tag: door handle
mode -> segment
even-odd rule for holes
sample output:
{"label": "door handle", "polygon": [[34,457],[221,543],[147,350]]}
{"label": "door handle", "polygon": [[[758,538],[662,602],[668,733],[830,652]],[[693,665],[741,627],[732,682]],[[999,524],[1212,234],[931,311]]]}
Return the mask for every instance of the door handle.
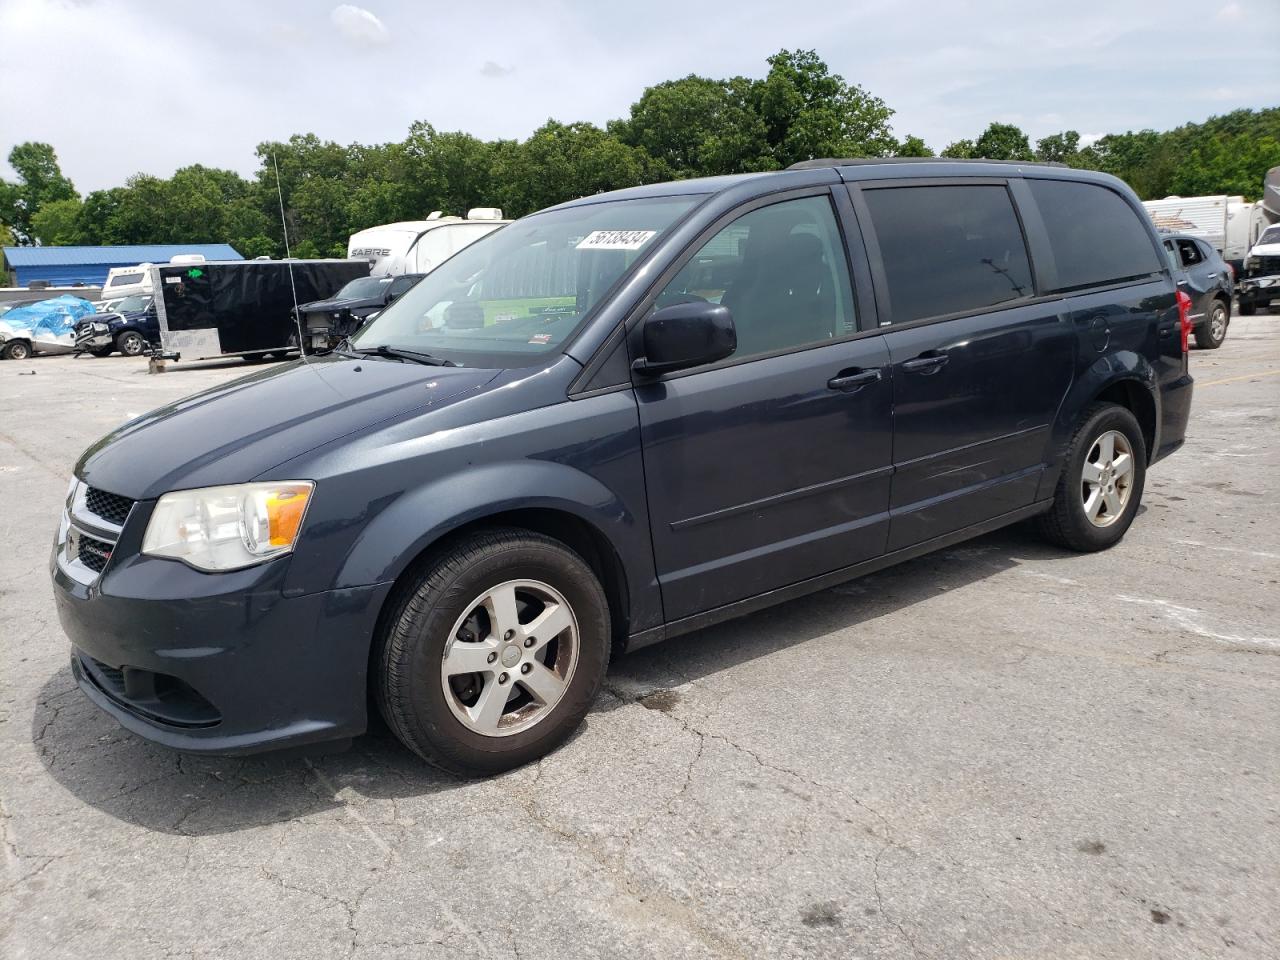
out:
{"label": "door handle", "polygon": [[902,363],[902,369],[907,372],[927,375],[935,373],[941,369],[947,362],[949,358],[947,354],[935,351],[927,351],[919,356]]}
{"label": "door handle", "polygon": [[831,389],[843,392],[853,392],[871,383],[879,381],[883,377],[879,368],[868,369],[853,368],[842,371],[828,381],[827,386]]}
{"label": "door handle", "polygon": [[1216,272],[1215,273],[1211,273],[1207,275],[1208,280],[1209,279],[1215,279],[1218,275]]}

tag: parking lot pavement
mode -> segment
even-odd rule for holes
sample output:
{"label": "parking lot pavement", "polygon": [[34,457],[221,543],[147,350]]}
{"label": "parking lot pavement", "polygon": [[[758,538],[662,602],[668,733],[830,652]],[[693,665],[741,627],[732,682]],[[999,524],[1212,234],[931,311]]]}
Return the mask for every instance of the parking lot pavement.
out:
{"label": "parking lot pavement", "polygon": [[1280,388],[1280,317],[1237,318],[1222,350],[1192,354],[1198,389],[1186,448],[1151,471],[1142,514],[1121,545],[1102,555],[1067,555],[1014,528],[805,599],[629,656],[612,666],[607,693],[578,736],[544,762],[489,781],[459,782],[424,767],[380,730],[344,754],[308,759],[194,760],[151,747],[122,731],[75,690],[50,595],[46,560],[69,470],[84,446],[130,415],[240,374],[240,365],[146,375],[138,361],[49,359],[0,365],[0,772],[5,868],[0,894],[0,957],[46,958],[681,957],[1280,957]]}

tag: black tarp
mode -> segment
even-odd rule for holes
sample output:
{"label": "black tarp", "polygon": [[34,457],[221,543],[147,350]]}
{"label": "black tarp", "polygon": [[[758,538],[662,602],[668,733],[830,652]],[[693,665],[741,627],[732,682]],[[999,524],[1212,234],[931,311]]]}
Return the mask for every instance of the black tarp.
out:
{"label": "black tarp", "polygon": [[286,348],[297,331],[293,315],[295,285],[298,304],[330,297],[351,280],[370,274],[367,260],[299,260],[295,261],[255,261],[190,263],[160,266],[156,295],[163,297],[165,326],[172,334],[216,328],[224,355]]}

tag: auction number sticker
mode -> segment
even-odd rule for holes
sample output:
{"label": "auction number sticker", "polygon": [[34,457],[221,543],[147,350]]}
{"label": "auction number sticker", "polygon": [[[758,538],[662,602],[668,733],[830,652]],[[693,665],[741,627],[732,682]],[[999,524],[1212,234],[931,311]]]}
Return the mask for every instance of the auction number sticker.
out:
{"label": "auction number sticker", "polygon": [[652,230],[598,230],[590,233],[576,244],[576,249],[599,250],[638,250],[657,233]]}

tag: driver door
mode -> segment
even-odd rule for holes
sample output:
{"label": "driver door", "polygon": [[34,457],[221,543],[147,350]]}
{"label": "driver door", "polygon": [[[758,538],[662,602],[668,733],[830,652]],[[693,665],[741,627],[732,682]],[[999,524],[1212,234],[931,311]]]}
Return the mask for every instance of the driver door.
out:
{"label": "driver door", "polygon": [[887,539],[892,430],[888,353],[883,336],[858,334],[845,246],[828,191],[776,202],[759,202],[703,240],[657,298],[654,305],[697,298],[723,303],[733,312],[739,345],[733,355],[718,363],[636,383],[652,539],[666,619],[670,622],[819,575],[882,554]]}

